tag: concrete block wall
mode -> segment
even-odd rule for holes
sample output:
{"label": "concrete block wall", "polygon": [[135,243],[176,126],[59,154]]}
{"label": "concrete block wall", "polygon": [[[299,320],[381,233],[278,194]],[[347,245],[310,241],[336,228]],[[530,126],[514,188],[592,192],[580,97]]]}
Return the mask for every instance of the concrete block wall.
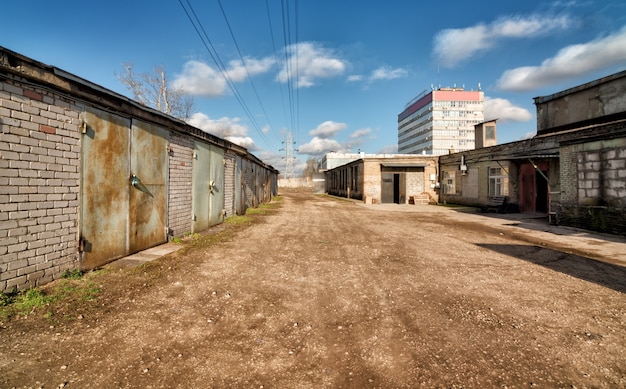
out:
{"label": "concrete block wall", "polygon": [[610,149],[582,151],[577,153],[578,197],[580,205],[601,205],[617,207],[622,207],[626,206],[626,147],[624,147]]}
{"label": "concrete block wall", "polygon": [[169,184],[168,223],[170,236],[175,237],[180,237],[192,231],[192,188],[193,160],[194,142],[191,137],[172,132],[170,136],[169,169]]}
{"label": "concrete block wall", "polygon": [[22,289],[43,284],[60,277],[65,270],[79,268],[78,246],[78,223],[80,168],[80,117],[83,107],[75,102],[52,92],[8,79],[1,79],[0,84],[0,291],[9,291],[14,288]]}
{"label": "concrete block wall", "polygon": [[561,199],[559,211],[559,218],[562,223],[587,229],[618,234],[626,235],[626,139],[622,138],[562,146],[561,151]]}

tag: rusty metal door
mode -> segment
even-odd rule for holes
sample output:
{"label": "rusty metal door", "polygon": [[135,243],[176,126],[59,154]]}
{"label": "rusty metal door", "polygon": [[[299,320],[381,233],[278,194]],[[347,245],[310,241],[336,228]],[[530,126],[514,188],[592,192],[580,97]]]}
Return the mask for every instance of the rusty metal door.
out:
{"label": "rusty metal door", "polygon": [[81,150],[81,207],[80,234],[82,254],[82,268],[91,269],[124,256],[127,252],[127,224],[129,208],[129,166],[130,162],[129,139],[130,120],[110,113],[88,108],[84,116],[85,124]]}
{"label": "rusty metal door", "polygon": [[92,269],[129,254],[166,242],[167,170],[167,131],[146,123],[138,122],[96,109],[87,108],[84,116],[85,124],[81,150],[81,210],[80,231],[82,269]]}
{"label": "rusty metal door", "polygon": [[520,212],[535,212],[535,200],[536,194],[535,187],[536,181],[535,176],[535,172],[533,167],[530,163],[526,163],[520,165]]}
{"label": "rusty metal door", "polygon": [[193,231],[196,232],[204,230],[223,221],[224,187],[224,175],[223,150],[217,147],[200,142],[196,142],[194,146],[194,160],[192,176],[193,216]]}
{"label": "rusty metal door", "polygon": [[131,156],[130,177],[132,188],[130,192],[129,225],[129,252],[133,253],[163,243],[167,240],[166,222],[167,218],[167,176],[168,166],[167,149],[168,145],[167,140],[168,132],[161,128],[141,121],[133,120],[131,143],[130,148]]}

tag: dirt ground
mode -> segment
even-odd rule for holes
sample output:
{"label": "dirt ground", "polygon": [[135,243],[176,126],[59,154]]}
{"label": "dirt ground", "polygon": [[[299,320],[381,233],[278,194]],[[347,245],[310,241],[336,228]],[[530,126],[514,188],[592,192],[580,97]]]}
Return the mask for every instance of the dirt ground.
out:
{"label": "dirt ground", "polygon": [[385,388],[626,388],[626,268],[619,264],[594,260],[571,248],[562,248],[531,233],[510,234],[511,230],[475,222],[477,215],[464,215],[460,220],[450,208],[441,213],[436,206],[413,206],[416,212],[395,212],[295,190],[283,193],[278,206],[248,226],[224,226],[200,243],[189,243],[181,250],[139,268],[109,268],[90,277],[100,290],[94,300],[64,302],[35,310],[29,315],[0,320],[0,387],[7,388]]}

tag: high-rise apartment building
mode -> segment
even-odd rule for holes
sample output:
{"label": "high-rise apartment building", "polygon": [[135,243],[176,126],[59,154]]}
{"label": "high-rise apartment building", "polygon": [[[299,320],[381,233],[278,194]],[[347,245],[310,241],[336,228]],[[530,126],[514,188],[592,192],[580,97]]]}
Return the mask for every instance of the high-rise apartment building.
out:
{"label": "high-rise apartment building", "polygon": [[471,150],[475,148],[475,125],[484,122],[484,91],[467,91],[461,88],[439,88],[428,93],[419,95],[408,103],[404,111],[398,115],[398,152],[404,154],[426,154],[439,155],[448,154],[451,150],[458,151]]}

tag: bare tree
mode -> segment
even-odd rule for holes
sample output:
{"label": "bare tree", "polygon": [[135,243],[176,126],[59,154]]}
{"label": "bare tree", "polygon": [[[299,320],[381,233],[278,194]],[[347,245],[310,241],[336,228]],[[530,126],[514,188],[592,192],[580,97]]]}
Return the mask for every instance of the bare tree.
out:
{"label": "bare tree", "polygon": [[318,165],[319,163],[317,159],[313,158],[309,158],[306,163],[306,167],[303,171],[302,173],[302,177],[312,179],[314,176],[314,174],[319,172]]}
{"label": "bare tree", "polygon": [[184,93],[183,89],[175,87],[167,77],[165,69],[162,65],[155,66],[152,73],[135,73],[133,62],[127,62],[123,64],[123,73],[115,75],[133,94],[133,98],[139,102],[145,105],[182,120],[187,121],[190,117],[194,108],[194,101],[192,97]]}

